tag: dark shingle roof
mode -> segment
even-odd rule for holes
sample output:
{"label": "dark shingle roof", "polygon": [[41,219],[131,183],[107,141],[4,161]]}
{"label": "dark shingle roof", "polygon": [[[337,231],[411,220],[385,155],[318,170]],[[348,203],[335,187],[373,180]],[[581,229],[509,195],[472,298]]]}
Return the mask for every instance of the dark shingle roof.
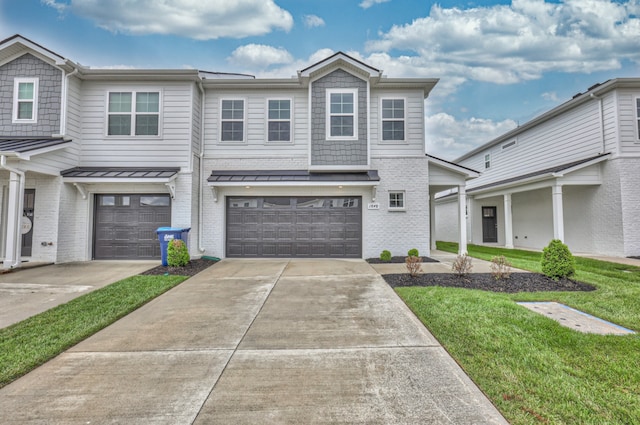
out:
{"label": "dark shingle roof", "polygon": [[22,153],[47,148],[72,142],[66,139],[59,137],[57,138],[0,138],[0,152],[9,152]]}

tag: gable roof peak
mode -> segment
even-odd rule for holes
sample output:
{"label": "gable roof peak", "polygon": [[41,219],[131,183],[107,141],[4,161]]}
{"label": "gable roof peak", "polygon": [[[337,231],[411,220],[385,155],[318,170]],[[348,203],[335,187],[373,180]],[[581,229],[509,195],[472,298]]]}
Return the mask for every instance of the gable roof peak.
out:
{"label": "gable roof peak", "polygon": [[382,71],[363,62],[341,51],[338,51],[332,55],[302,70],[298,71],[298,76],[302,78],[308,78],[324,70],[337,64],[344,67],[349,68],[356,69],[370,77],[375,77],[379,78],[382,77]]}

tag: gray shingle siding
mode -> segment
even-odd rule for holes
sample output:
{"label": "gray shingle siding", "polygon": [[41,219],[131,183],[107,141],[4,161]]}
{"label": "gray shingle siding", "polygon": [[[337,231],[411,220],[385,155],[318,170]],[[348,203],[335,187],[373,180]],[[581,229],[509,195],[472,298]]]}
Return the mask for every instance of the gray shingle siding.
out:
{"label": "gray shingle siding", "polygon": [[[0,67],[0,137],[41,137],[59,133],[60,127],[61,91],[62,81],[62,71],[46,63],[30,54],[26,54]],[[39,78],[37,124],[12,124],[14,78]]]}
{"label": "gray shingle siding", "polygon": [[[312,88],[312,130],[311,165],[319,166],[334,165],[340,166],[347,165],[367,165],[368,161],[367,154],[367,82],[343,70],[336,70],[314,82]],[[335,88],[358,88],[358,140],[326,140],[326,90]]]}

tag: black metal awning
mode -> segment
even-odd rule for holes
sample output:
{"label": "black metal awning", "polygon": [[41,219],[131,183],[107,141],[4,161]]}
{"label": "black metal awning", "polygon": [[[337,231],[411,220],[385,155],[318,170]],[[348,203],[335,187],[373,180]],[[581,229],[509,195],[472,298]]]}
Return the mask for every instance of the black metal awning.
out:
{"label": "black metal awning", "polygon": [[363,172],[331,172],[315,173],[304,170],[259,170],[255,171],[237,170],[213,170],[208,179],[209,185],[258,184],[284,184],[288,183],[331,184],[377,184],[380,180],[377,170],[371,170]]}
{"label": "black metal awning", "polygon": [[168,181],[175,177],[181,168],[145,167],[76,167],[61,171],[61,176],[67,181],[79,181],[81,180],[85,182],[111,180],[115,181],[129,179]]}
{"label": "black metal awning", "polygon": [[22,157],[27,157],[40,152],[37,151],[44,151],[55,150],[63,147],[67,144],[72,142],[72,140],[59,137],[50,138],[0,138],[0,154]]}

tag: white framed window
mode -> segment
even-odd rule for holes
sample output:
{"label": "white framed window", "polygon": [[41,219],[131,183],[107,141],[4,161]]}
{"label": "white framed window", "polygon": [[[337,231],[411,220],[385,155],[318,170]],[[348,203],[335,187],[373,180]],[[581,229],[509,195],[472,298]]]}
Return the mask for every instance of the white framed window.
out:
{"label": "white framed window", "polygon": [[394,98],[384,99],[381,99],[382,141],[405,141],[405,99],[399,98]]}
{"label": "white framed window", "polygon": [[14,83],[13,112],[13,123],[37,123],[38,96],[38,90],[39,82],[38,78],[15,78]]}
{"label": "white framed window", "polygon": [[289,142],[293,141],[291,133],[292,127],[292,122],[291,118],[292,114],[292,103],[291,99],[267,99],[267,142]]}
{"label": "white framed window", "polygon": [[489,153],[484,155],[484,165],[485,169],[489,169],[491,165],[491,154]]}
{"label": "white framed window", "polygon": [[401,211],[406,209],[405,191],[389,191],[389,210],[397,211]]}
{"label": "white framed window", "polygon": [[115,91],[108,93],[108,112],[107,135],[112,136],[160,136],[160,91]]}
{"label": "white framed window", "polygon": [[244,99],[222,99],[220,104],[221,116],[221,129],[220,140],[223,142],[242,142],[245,140],[244,135],[244,106],[245,102]]}
{"label": "white framed window", "polygon": [[636,120],[637,126],[636,131],[637,129],[636,137],[636,141],[640,143],[640,97],[635,99],[636,105],[635,104],[636,116]]}
{"label": "white framed window", "polygon": [[326,134],[328,140],[357,140],[358,136],[358,124],[357,120],[358,114],[358,89],[327,89],[326,94]]}

